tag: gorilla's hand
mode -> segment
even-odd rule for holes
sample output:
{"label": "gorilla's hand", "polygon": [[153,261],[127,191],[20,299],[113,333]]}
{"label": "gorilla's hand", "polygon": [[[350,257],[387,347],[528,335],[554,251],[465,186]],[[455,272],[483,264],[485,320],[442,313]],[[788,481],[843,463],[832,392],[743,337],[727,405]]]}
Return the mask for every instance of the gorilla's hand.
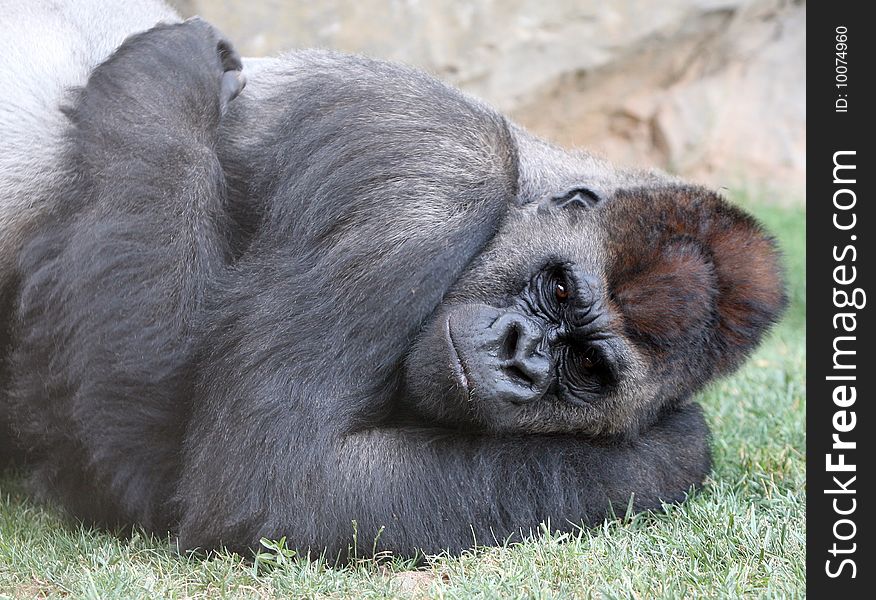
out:
{"label": "gorilla's hand", "polygon": [[[242,63],[239,55],[232,45],[211,25],[197,16],[181,24],[169,26],[169,34],[181,38],[180,42],[193,44],[200,53],[198,57],[201,62],[201,66],[216,62],[217,57],[220,70],[220,87],[219,94],[220,106],[223,113],[228,103],[232,100],[242,91],[246,84],[245,78],[242,72]],[[173,40],[162,41],[167,48],[173,48]],[[157,36],[165,32],[152,30],[152,35]]]}
{"label": "gorilla's hand", "polygon": [[178,24],[162,24],[126,40],[113,56],[95,70],[72,112],[74,119],[97,115],[108,121],[108,126],[99,128],[102,134],[110,133],[127,138],[132,132],[131,127],[139,123],[151,125],[147,131],[154,133],[161,130],[157,125],[171,127],[182,118],[189,125],[215,127],[229,102],[237,96],[245,85],[240,56],[227,39],[213,26],[197,17]]}

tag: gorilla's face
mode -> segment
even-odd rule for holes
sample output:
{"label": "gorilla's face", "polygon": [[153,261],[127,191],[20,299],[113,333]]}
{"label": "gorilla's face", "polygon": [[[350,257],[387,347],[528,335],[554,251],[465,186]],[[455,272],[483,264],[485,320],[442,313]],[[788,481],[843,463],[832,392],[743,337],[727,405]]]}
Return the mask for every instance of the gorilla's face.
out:
{"label": "gorilla's face", "polygon": [[576,203],[554,203],[550,195],[546,199],[512,211],[492,245],[481,254],[452,289],[419,338],[407,362],[408,383],[421,411],[438,420],[484,427],[493,430],[593,430],[608,399],[616,396],[633,374],[641,370],[641,361],[627,342],[617,334],[616,318],[610,307],[605,281],[604,244],[595,211]]}
{"label": "gorilla's face", "polygon": [[[666,408],[685,401],[715,375],[729,371],[757,343],[758,335],[752,335],[784,300],[775,281],[779,271],[771,241],[750,218],[705,189],[668,185],[662,187],[621,190],[606,199],[586,188],[562,189],[512,210],[494,241],[470,266],[423,329],[406,361],[407,391],[419,412],[431,420],[463,427],[508,432],[580,432],[595,436],[631,433],[649,424]],[[769,256],[768,264],[751,264],[751,256]]]}

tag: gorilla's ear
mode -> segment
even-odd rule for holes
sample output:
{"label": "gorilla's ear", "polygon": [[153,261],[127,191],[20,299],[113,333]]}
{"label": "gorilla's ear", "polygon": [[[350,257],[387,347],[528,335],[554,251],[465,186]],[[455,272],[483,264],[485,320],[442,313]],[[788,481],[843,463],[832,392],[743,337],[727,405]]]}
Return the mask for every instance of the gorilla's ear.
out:
{"label": "gorilla's ear", "polygon": [[774,241],[751,216],[704,189],[675,187],[655,191],[645,189],[619,193],[605,208],[610,262],[607,273],[610,292],[622,314],[627,333],[657,353],[704,353],[708,356],[689,357],[690,361],[701,364],[704,357],[715,374],[727,373],[736,367],[759,342],[763,334],[781,315],[787,302],[779,252]]}

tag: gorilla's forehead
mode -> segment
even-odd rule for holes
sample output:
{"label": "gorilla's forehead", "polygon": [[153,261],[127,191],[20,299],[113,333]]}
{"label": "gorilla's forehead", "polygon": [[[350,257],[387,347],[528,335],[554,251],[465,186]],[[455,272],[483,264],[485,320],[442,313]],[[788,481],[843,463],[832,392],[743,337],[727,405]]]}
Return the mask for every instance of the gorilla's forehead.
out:
{"label": "gorilla's forehead", "polygon": [[[598,193],[606,204],[621,190],[640,189],[663,189],[678,184],[679,180],[661,171],[625,169],[584,151],[566,151],[536,137],[517,125],[511,124],[510,128],[516,145],[518,166],[517,196],[503,222],[502,228],[472,267],[479,277],[511,277],[513,273],[525,273],[549,261],[564,262],[591,275],[604,277],[607,263],[613,259],[606,250],[605,230],[600,215],[604,208],[601,204],[592,209],[576,205],[544,211],[537,210],[538,203],[545,198],[559,195],[577,187],[586,187]],[[488,264],[493,275],[483,272]]]}
{"label": "gorilla's forehead", "polygon": [[454,287],[451,298],[473,294],[481,299],[517,293],[528,284],[535,272],[548,265],[561,264],[582,274],[593,276],[605,281],[606,266],[611,257],[606,256],[604,235],[595,211],[568,209],[545,213],[538,212],[534,203],[509,210],[500,229],[480,255],[473,261]]}
{"label": "gorilla's forehead", "polygon": [[595,211],[582,208],[572,207],[545,213],[539,212],[534,204],[511,210],[503,223],[501,233],[493,241],[507,256],[512,257],[519,254],[521,258],[528,260],[530,264],[539,262],[539,257],[577,265],[595,274],[602,273],[605,258],[603,233]]}

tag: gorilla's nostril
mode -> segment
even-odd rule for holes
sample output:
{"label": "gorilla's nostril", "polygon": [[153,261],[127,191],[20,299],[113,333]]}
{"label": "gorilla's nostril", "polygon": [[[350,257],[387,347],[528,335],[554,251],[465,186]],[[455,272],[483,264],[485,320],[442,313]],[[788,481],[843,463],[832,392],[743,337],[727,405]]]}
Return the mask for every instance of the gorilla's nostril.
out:
{"label": "gorilla's nostril", "polygon": [[539,390],[543,390],[550,377],[551,368],[549,356],[538,350],[546,334],[536,321],[518,313],[506,312],[492,323],[487,334],[489,341],[486,351],[490,354],[489,362],[496,371],[492,371],[495,388],[503,394],[513,398],[515,402],[531,401],[540,396]]}
{"label": "gorilla's nostril", "polygon": [[503,341],[499,349],[499,358],[502,360],[508,360],[513,358],[518,352],[518,345],[520,337],[520,325],[515,321],[508,325]]}
{"label": "gorilla's nostril", "polygon": [[517,365],[512,363],[504,366],[504,370],[505,374],[510,381],[517,384],[528,387],[532,387],[535,383],[531,377],[522,369]]}

